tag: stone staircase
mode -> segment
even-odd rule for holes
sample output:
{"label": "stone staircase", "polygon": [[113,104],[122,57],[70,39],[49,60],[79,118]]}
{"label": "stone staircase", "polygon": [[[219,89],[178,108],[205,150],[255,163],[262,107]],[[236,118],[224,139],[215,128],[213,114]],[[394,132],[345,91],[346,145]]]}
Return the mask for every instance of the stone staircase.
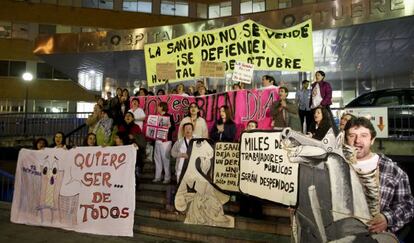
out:
{"label": "stone staircase", "polygon": [[153,162],[149,160],[144,163],[143,173],[141,175],[136,196],[136,206],[134,232],[140,234],[148,235],[175,240],[202,242],[290,242],[290,222],[289,213],[286,207],[269,202],[264,203],[262,209],[263,217],[260,219],[239,216],[240,204],[236,201],[231,201],[224,205],[225,213],[235,217],[235,228],[231,229],[216,227],[184,224],[185,214],[178,212],[171,206],[167,207],[168,201],[167,191],[174,187],[175,183],[174,179],[169,186],[161,183],[153,183],[154,173],[155,168]]}

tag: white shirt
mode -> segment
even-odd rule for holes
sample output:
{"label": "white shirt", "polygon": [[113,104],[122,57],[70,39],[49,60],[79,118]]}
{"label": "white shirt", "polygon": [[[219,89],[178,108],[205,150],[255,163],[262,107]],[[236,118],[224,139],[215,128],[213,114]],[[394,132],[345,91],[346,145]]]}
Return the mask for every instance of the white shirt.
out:
{"label": "white shirt", "polygon": [[323,100],[321,95],[319,83],[317,83],[314,87],[312,91],[312,103],[311,108],[314,109],[318,107],[321,104],[322,100]]}
{"label": "white shirt", "polygon": [[[193,135],[197,137],[204,138],[208,138],[209,133],[208,129],[207,124],[204,118],[200,117],[198,117],[195,123],[194,129],[193,131]],[[178,135],[178,139],[179,139],[183,138],[182,133],[183,125],[186,123],[192,123],[191,118],[192,117],[186,116],[188,117],[184,117],[180,123],[179,128]]]}
{"label": "white shirt", "polygon": [[378,154],[374,154],[371,158],[367,159],[368,160],[357,161],[357,163],[353,164],[353,167],[358,171],[364,173],[370,172],[377,168],[378,164],[379,158]]}
{"label": "white shirt", "polygon": [[142,131],[143,127],[143,120],[145,119],[146,115],[143,109],[141,108],[137,108],[135,111],[131,109],[128,111],[131,112],[134,114],[135,124],[137,124],[141,129]]}
{"label": "white shirt", "polygon": [[[183,157],[179,157],[180,155],[180,153],[187,153],[187,150],[191,139],[188,139],[184,137],[175,142],[171,150],[171,156],[176,158],[176,163],[175,167],[177,179],[177,184],[179,181],[179,179],[181,174],[185,159]],[[196,136],[191,137],[194,138],[196,138]]]}

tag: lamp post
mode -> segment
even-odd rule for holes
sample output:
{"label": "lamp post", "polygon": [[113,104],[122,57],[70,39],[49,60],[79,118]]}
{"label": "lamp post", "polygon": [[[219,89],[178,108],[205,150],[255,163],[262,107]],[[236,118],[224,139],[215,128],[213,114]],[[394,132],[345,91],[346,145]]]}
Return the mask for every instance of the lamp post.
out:
{"label": "lamp post", "polygon": [[25,93],[24,110],[24,123],[23,132],[25,136],[26,134],[27,115],[28,103],[28,83],[32,81],[33,79],[33,75],[29,72],[25,72],[22,76],[22,78],[25,82]]}

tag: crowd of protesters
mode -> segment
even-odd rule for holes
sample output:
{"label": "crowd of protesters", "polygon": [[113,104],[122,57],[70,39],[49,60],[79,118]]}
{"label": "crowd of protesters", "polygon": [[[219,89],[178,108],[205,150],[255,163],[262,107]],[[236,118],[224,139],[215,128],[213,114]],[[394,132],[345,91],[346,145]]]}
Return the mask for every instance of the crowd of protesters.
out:
{"label": "crowd of protesters", "polygon": [[[190,138],[209,138],[214,142],[236,142],[236,126],[230,108],[224,104],[219,110],[219,117],[209,132],[206,120],[200,114],[200,107],[194,102],[189,104],[188,113],[178,124],[177,141],[173,140],[175,125],[172,115],[168,113],[168,103],[160,102],[157,107],[157,115],[170,116],[170,121],[167,139],[163,141],[159,140],[151,141],[145,138],[144,129],[144,123],[147,117],[144,110],[140,107],[140,99],[136,97],[131,98],[128,89],[117,88],[114,98],[107,92],[107,99],[99,98],[94,106],[92,114],[85,120],[88,127],[88,134],[82,145],[87,146],[114,146],[135,144],[138,150],[137,163],[137,173],[142,172],[143,162],[146,156],[152,156],[155,163],[155,174],[153,182],[161,182],[167,184],[171,182],[170,160],[171,156],[177,160],[175,172],[178,181],[181,173],[183,161],[186,157],[186,148],[188,148]],[[270,112],[272,120],[271,126],[275,129],[290,127],[295,130],[304,132],[317,139],[322,139],[330,128],[336,126],[332,123],[329,105],[331,104],[332,90],[329,84],[324,79],[325,74],[321,71],[317,71],[315,77],[315,81],[310,91],[308,87],[310,82],[306,80],[302,82],[303,89],[297,93],[295,103],[287,99],[289,90],[282,82],[277,85],[274,77],[267,75],[262,76],[262,89],[279,88],[279,99],[271,105]],[[211,94],[215,92],[208,89],[203,80],[197,80],[194,86],[186,87],[182,84],[177,84],[175,88],[167,91],[160,89],[155,93],[158,95],[173,94],[187,96],[201,96]],[[51,147],[69,149],[65,144],[65,135],[61,132],[57,132],[53,139]],[[47,139],[41,138],[34,143],[34,149],[40,149],[48,146]],[[134,96],[150,96],[155,94],[142,87]],[[237,83],[232,86],[235,91],[245,88],[243,83]],[[250,121],[247,126],[253,126],[259,128],[257,121]]]}
{"label": "crowd of protesters", "polygon": [[[92,113],[86,120],[89,131],[83,142],[83,146],[115,146],[135,144],[138,150],[137,157],[137,176],[142,170],[143,162],[148,151],[152,151],[149,156],[153,156],[155,167],[154,183],[170,184],[172,179],[170,166],[171,156],[176,160],[175,171],[177,182],[181,180],[184,162],[188,157],[187,150],[192,138],[209,138],[214,142],[236,142],[236,125],[229,107],[225,105],[220,107],[218,119],[209,131],[206,121],[200,114],[200,107],[195,103],[189,104],[188,113],[178,124],[177,140],[173,141],[173,134],[175,127],[173,116],[168,113],[168,103],[160,102],[157,106],[157,115],[169,117],[168,132],[166,140],[157,140],[147,145],[147,141],[143,133],[144,123],[147,116],[141,106],[138,98],[131,98],[127,89],[117,88],[116,95],[112,98],[109,93],[107,100],[100,98],[95,105]],[[378,164],[378,156],[374,157],[370,150],[375,138],[375,132],[369,120],[361,118],[357,118],[350,114],[343,114],[338,128],[334,122],[330,107],[332,103],[332,87],[325,79],[325,73],[318,70],[315,74],[315,80],[309,89],[310,82],[306,80],[302,81],[302,88],[296,93],[295,102],[287,100],[289,89],[281,83],[277,86],[274,77],[267,75],[262,76],[262,89],[278,88],[279,99],[273,103],[270,109],[271,121],[271,127],[276,130],[280,130],[286,127],[302,132],[308,136],[321,141],[328,131],[332,130],[335,136],[342,131],[346,136],[346,142],[356,148],[358,163],[364,168],[365,159],[369,158],[374,167]],[[370,231],[379,232],[389,229],[393,232],[399,229],[413,217],[412,207],[414,200],[409,189],[409,183],[406,174],[392,162],[386,162],[387,166],[393,166],[392,171],[393,175],[398,174],[402,179],[394,183],[391,189],[402,195],[396,199],[392,198],[387,194],[389,201],[381,203],[381,215],[371,221]],[[211,94],[202,81],[197,81],[195,86],[186,87],[180,83],[168,93],[186,96],[201,96]],[[241,205],[241,212],[260,217],[262,210],[260,200],[244,195],[240,195]],[[50,147],[56,148],[69,149],[65,142],[65,135],[61,132],[56,132]],[[40,150],[48,146],[48,140],[39,137],[34,143],[34,149]],[[247,123],[245,130],[260,129],[259,122],[252,120]],[[407,208],[405,216],[393,207],[404,201]],[[142,87],[135,96],[155,95]],[[383,185],[392,179],[380,177],[381,186],[387,190],[390,184]],[[380,161],[380,173],[392,173],[383,169],[386,158]],[[244,88],[242,84],[233,84],[233,90],[239,90]],[[160,89],[155,94],[162,95],[167,94],[165,90]],[[401,219],[393,217],[393,212],[397,212]],[[367,139],[367,131],[372,135]],[[381,189],[381,195],[385,194]]]}

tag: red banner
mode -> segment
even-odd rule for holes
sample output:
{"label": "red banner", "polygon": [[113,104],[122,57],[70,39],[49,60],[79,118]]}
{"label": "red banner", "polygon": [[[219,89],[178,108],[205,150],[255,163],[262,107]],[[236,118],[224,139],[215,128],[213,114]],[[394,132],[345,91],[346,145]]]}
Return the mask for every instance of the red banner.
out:
{"label": "red banner", "polygon": [[273,89],[251,90],[232,91],[224,93],[218,93],[210,95],[197,97],[191,96],[171,95],[138,97],[140,100],[140,107],[143,108],[147,116],[156,114],[158,104],[163,101],[169,105],[168,112],[174,116],[174,120],[177,127],[176,131],[178,131],[178,127],[180,122],[188,113],[189,106],[192,102],[196,102],[200,108],[201,115],[207,122],[210,131],[219,116],[219,108],[224,105],[229,106],[233,115],[234,121],[237,127],[237,131],[236,138],[239,138],[240,134],[245,128],[249,120],[257,120],[260,129],[266,129],[271,128],[271,123],[270,108],[273,102],[279,100],[278,92],[278,88]]}

